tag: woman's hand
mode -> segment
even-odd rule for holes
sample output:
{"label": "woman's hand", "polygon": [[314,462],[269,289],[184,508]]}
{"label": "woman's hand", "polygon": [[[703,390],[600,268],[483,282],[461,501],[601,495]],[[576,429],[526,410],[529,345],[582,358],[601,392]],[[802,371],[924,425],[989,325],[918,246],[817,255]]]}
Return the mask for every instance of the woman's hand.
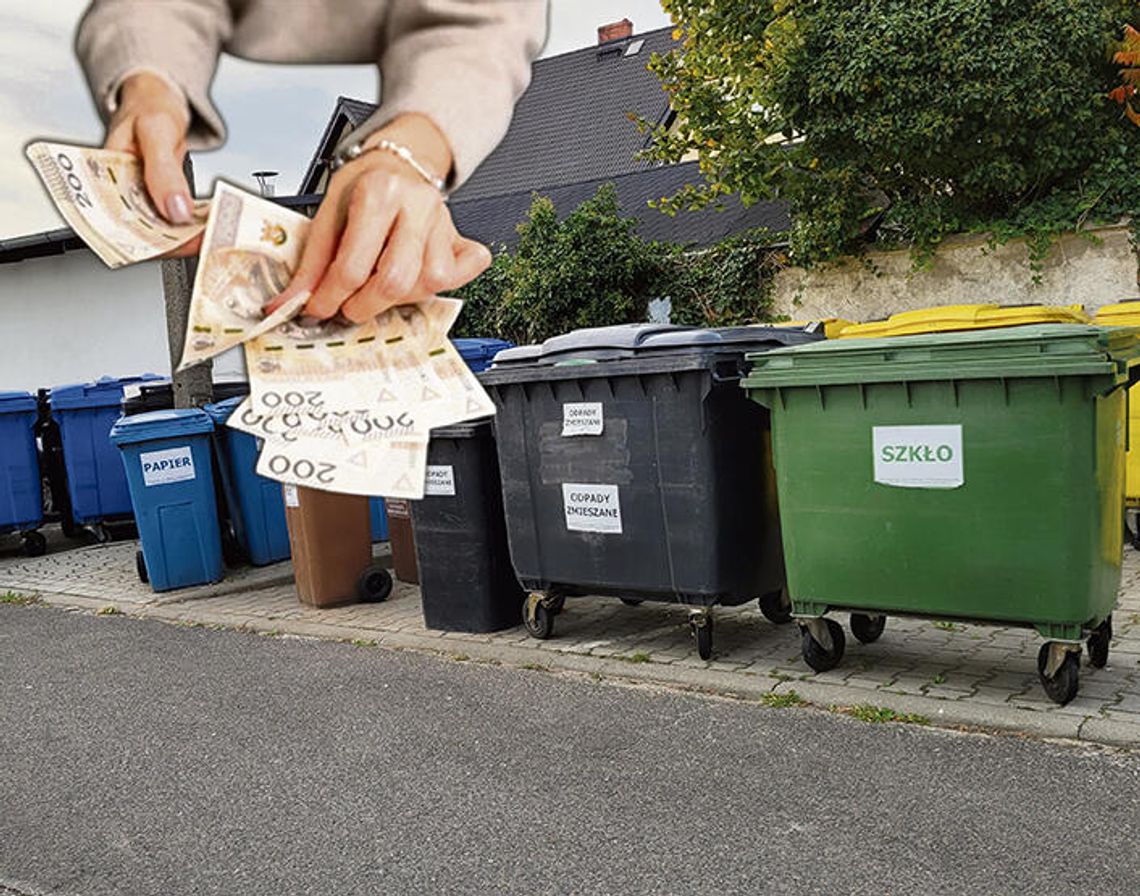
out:
{"label": "woman's hand", "polygon": [[[488,248],[458,235],[442,195],[405,161],[384,149],[366,152],[334,173],[309,233],[299,266],[287,289],[266,306],[268,312],[304,292],[311,295],[302,313],[322,320],[340,314],[353,322],[363,322],[396,305],[415,303],[441,291],[453,289],[477,277],[491,262]],[[415,158],[430,170],[445,174],[451,167],[451,156],[444,137],[426,117],[405,114],[365,141],[365,148],[384,138],[409,148]]]}
{"label": "woman's hand", "polygon": [[[160,77],[146,72],[140,72],[127,78],[121,86],[118,106],[109,124],[104,145],[108,149],[130,152],[141,158],[147,190],[158,212],[172,223],[184,224],[192,222],[193,203],[182,167],[186,151],[186,138],[191,116],[185,99]],[[171,253],[177,255],[193,254],[198,249],[198,240]]]}

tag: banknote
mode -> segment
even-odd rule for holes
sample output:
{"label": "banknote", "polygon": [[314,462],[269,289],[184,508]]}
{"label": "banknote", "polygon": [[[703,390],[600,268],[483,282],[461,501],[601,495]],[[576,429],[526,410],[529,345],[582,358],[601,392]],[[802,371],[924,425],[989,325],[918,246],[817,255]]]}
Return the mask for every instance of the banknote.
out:
{"label": "banknote", "polygon": [[66,144],[40,141],[27,145],[25,152],[61,216],[106,265],[115,268],[161,256],[185,244],[203,232],[209,202],[202,201],[195,204],[192,223],[181,225],[169,223],[157,212],[146,190],[140,159],[130,153]]}
{"label": "banknote", "polygon": [[289,444],[266,441],[256,466],[258,474],[285,483],[351,494],[416,499],[423,498],[426,471],[427,437],[415,437],[369,445],[361,445],[350,451],[335,449],[313,442],[300,442]]}
{"label": "banknote", "polygon": [[306,217],[260,197],[252,195],[223,182],[218,182],[212,199],[193,288],[185,343],[179,369],[183,369],[275,328],[288,321],[307,302],[307,295],[300,295],[268,317],[263,309],[269,300],[286,288],[299,262],[310,221]]}

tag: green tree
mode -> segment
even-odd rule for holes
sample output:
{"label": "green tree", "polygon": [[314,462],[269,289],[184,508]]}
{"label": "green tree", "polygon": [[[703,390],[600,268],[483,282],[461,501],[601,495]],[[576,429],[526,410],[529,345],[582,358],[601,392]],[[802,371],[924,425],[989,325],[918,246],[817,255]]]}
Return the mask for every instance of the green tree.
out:
{"label": "green tree", "polygon": [[695,152],[706,181],[662,202],[670,210],[700,206],[726,193],[738,193],[745,203],[784,197],[792,206],[791,258],[802,265],[828,260],[859,248],[871,228],[883,239],[910,244],[921,262],[949,232],[989,230],[999,239],[1026,233],[1036,257],[1042,256],[1057,233],[1092,221],[1115,220],[1135,211],[1140,190],[1140,133],[1107,94],[1119,80],[1111,47],[1140,9],[1134,0],[662,0],[678,27],[679,48],[652,61],[678,115],[671,127],[653,128],[650,156],[673,163]]}

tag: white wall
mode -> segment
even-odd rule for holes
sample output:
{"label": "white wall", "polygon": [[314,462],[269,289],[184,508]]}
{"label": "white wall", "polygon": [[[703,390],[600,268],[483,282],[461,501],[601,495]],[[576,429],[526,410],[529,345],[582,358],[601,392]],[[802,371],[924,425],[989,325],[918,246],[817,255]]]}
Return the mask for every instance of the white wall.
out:
{"label": "white wall", "polygon": [[[156,261],[110,271],[87,249],[59,255],[0,265],[0,390],[34,390],[40,387],[93,380],[103,375],[128,376],[143,373],[170,374],[160,267]],[[241,360],[232,356],[215,365],[215,379],[233,378]]]}

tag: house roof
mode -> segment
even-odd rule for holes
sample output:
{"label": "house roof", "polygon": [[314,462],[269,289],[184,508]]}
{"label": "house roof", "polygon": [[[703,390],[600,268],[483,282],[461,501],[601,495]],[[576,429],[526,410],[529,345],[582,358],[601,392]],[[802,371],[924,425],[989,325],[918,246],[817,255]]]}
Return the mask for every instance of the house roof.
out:
{"label": "house roof", "polygon": [[[659,122],[670,112],[666,96],[657,77],[646,68],[652,53],[666,53],[674,44],[670,29],[664,28],[538,60],[533,64],[531,84],[517,103],[510,128],[501,143],[453,195],[454,200],[467,200],[516,192],[521,188],[546,190],[555,186],[609,178],[650,167],[655,163],[636,161],[634,157],[647,141],[629,115]],[[341,96],[298,192],[316,192],[332,151],[350,125],[355,127],[375,109],[373,105]]]}
{"label": "house roof", "polygon": [[[622,174],[616,177],[588,180],[541,190],[542,195],[549,197],[561,218],[592,197],[603,184],[612,183],[623,214],[638,219],[637,233],[644,239],[691,245],[698,247],[714,244],[724,238],[747,229],[763,227],[774,233],[785,232],[790,226],[786,203],[758,203],[746,209],[735,195],[720,202],[721,207],[669,215],[649,206],[649,201],[674,194],[681,186],[700,180],[696,161]],[[490,245],[504,244],[512,249],[518,240],[517,226],[526,216],[536,191],[525,190],[476,199],[453,198],[449,204],[457,228],[468,237]]]}

